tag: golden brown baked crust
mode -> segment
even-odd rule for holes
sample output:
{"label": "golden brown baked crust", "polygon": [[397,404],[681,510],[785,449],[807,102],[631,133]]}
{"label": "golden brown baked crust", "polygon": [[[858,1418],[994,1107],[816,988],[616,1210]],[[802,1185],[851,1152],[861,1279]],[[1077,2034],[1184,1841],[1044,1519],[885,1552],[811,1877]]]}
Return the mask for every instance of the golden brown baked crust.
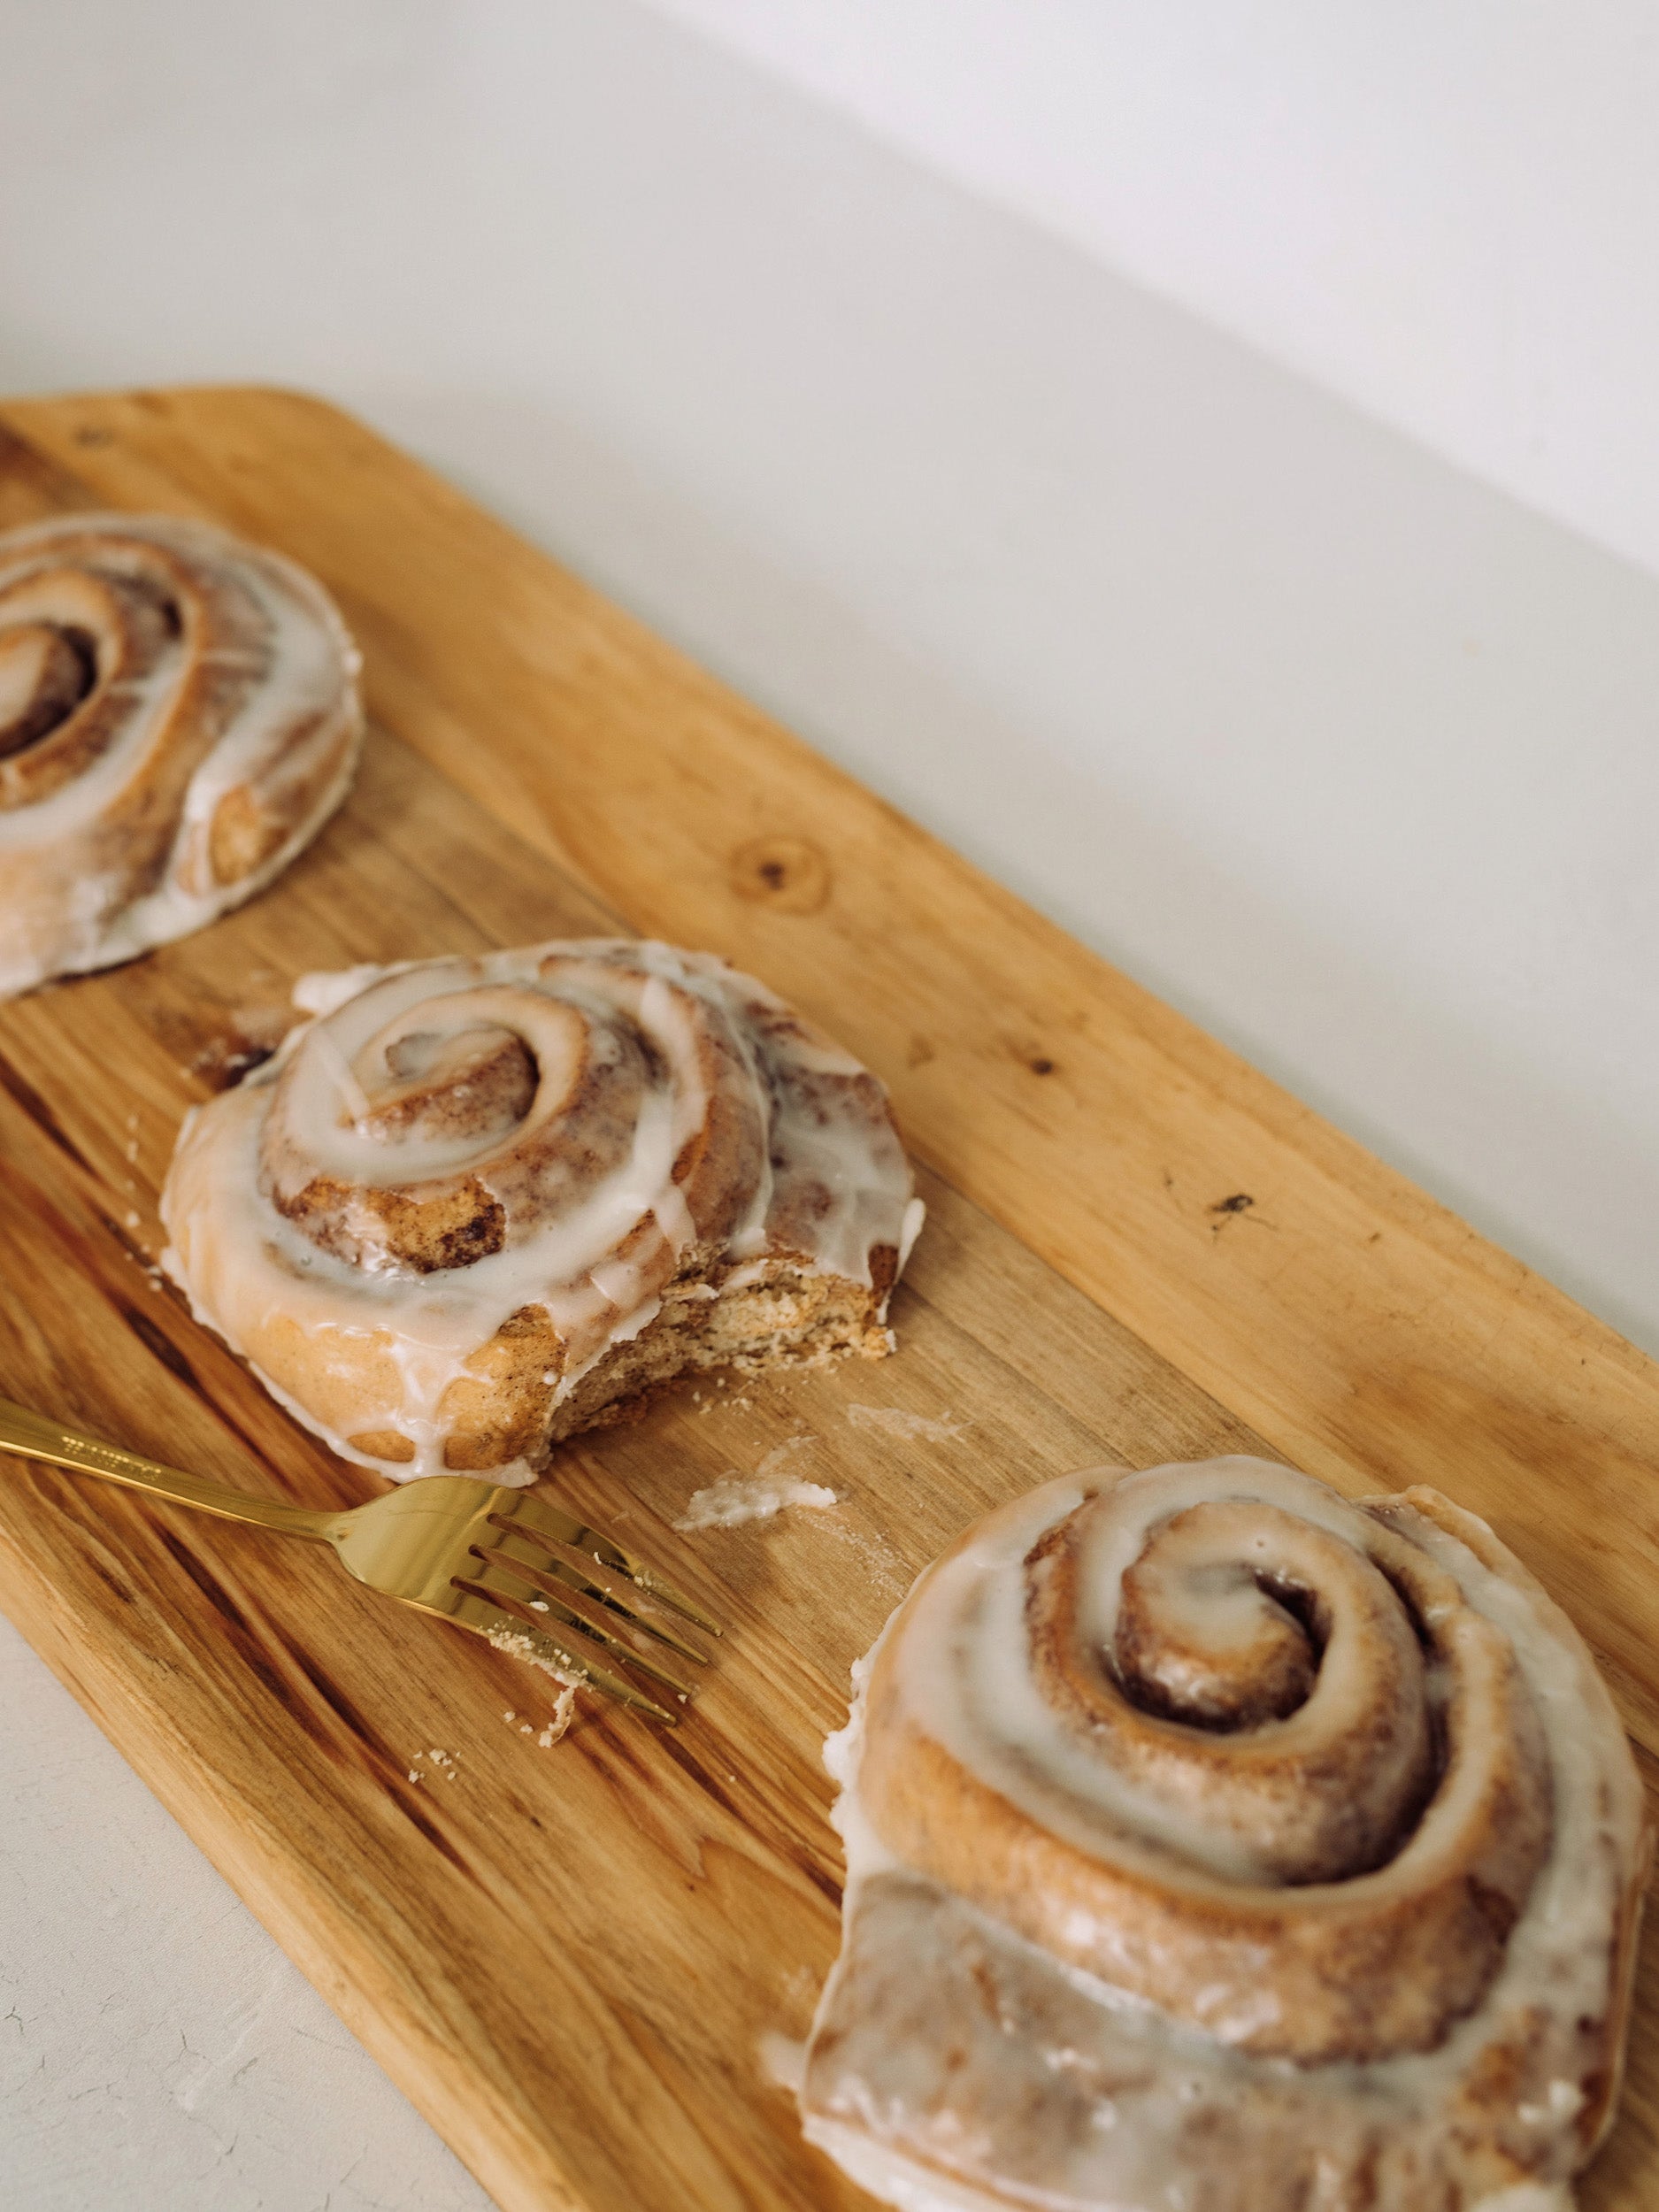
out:
{"label": "golden brown baked crust", "polygon": [[1647,1835],[1639,1782],[1607,1694],[1572,1626],[1485,1525],[1427,1490],[1356,1505],[1292,1471],[1240,1458],[1125,1476],[1109,1470],[1049,1486],[972,1528],[918,1584],[872,1655],[851,1742],[839,1749],[850,1867],[846,1947],[814,2030],[804,2101],[810,2131],[879,2192],[901,2166],[970,2187],[975,2203],[1139,2204],[1156,2179],[1210,2212],[1271,2212],[1317,2201],[1386,2212],[1459,2212],[1507,2185],[1564,2184],[1601,2139],[1615,2098]]}
{"label": "golden brown baked crust", "polygon": [[294,565],[204,524],[165,517],[89,516],[62,519],[0,535],[0,995],[25,989],[51,976],[107,964],[196,928],[259,888],[298,851],[344,796],[361,740],[356,651],[326,593]]}
{"label": "golden brown baked crust", "polygon": [[182,1134],[163,1199],[174,1270],[199,1310],[309,1422],[344,1450],[401,1476],[459,1469],[527,1480],[554,1440],[636,1407],[687,1367],[887,1351],[886,1305],[914,1223],[911,1179],[879,1082],[758,985],[710,957],[620,941],[591,940],[320,980],[330,1006],[247,1084],[202,1109]]}

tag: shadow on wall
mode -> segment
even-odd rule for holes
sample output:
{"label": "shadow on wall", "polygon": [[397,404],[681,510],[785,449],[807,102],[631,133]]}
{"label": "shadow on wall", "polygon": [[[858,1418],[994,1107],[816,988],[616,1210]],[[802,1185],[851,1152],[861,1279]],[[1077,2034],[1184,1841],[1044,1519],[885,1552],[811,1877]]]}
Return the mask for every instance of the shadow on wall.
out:
{"label": "shadow on wall", "polygon": [[[825,587],[792,574],[595,434],[537,402],[458,395],[371,399],[370,411],[419,451],[488,455],[482,468],[449,472],[465,488],[887,798],[1632,1339],[1659,1354],[1659,1311],[1651,1296],[1649,1222],[1659,1217],[1659,1148],[1555,1080],[1545,1039],[1532,1059],[1495,1033],[1483,1034],[1424,984],[1414,989],[1290,905],[1275,903],[1103,772],[1092,777],[871,629]],[[1586,1247],[1604,1256],[1594,1270],[1574,1259]]]}

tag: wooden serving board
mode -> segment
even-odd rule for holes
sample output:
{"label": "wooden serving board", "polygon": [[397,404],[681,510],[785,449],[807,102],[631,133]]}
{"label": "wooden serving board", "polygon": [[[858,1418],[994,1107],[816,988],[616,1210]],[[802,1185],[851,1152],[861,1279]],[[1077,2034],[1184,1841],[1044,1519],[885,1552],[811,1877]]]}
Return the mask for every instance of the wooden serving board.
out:
{"label": "wooden serving board", "polygon": [[[128,966],[0,1006],[0,1390],[150,1454],[309,1503],[355,1502],[376,1486],[299,1430],[156,1277],[157,1194],[180,1115],[280,1034],[302,971],[625,928],[718,949],[794,999],[885,1076],[918,1158],[932,1217],[895,1304],[898,1358],[673,1399],[641,1425],[561,1451],[557,1489],[658,1563],[729,1624],[726,1648],[686,1724],[669,1733],[588,1700],[561,1746],[535,1746],[550,1701],[513,1660],[355,1590],[327,1556],[40,1470],[0,1469],[0,1602],[386,2069],[509,2212],[741,2212],[867,2204],[811,2149],[761,2063],[763,2038],[801,2035],[836,1945],[840,1862],[818,1749],[844,1716],[848,1671],[913,1575],[972,1516],[1068,1467],[1256,1448],[1360,1493],[1429,1481],[1488,1518],[1582,1624],[1613,1685],[1650,1782],[1659,1771],[1659,1370],[1602,1325],[356,422],[312,400],[258,389],[23,402],[0,410],[0,527],[88,505],[202,514],[282,549],[325,579],[364,646],[373,733],[346,810],[275,888],[214,929]],[[1644,1956],[1624,2115],[1582,2197],[1594,2212],[1659,2201],[1659,1955]],[[795,1440],[788,1467],[839,1492],[839,1509],[681,1538],[670,1526],[693,1490]],[[932,1427],[906,1438],[857,1409],[919,1415]]]}

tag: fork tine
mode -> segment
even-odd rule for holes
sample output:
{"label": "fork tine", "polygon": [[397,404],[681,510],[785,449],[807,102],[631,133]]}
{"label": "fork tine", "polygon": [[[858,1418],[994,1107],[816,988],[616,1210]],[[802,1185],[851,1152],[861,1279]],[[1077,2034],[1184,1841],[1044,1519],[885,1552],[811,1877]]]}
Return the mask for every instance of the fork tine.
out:
{"label": "fork tine", "polygon": [[584,1553],[616,1571],[711,1635],[721,1635],[721,1626],[656,1571],[633,1556],[607,1534],[526,1490],[503,1490],[501,1505],[492,1511],[492,1519],[524,1522],[551,1540]]}
{"label": "fork tine", "polygon": [[708,1655],[684,1638],[672,1626],[665,1609],[641,1609],[640,1586],[595,1563],[591,1556],[555,1546],[552,1539],[527,1533],[525,1525],[504,1525],[493,1515],[491,1529],[478,1539],[478,1548],[541,1577],[556,1578],[560,1587],[547,1594],[562,1597],[566,1588],[574,1589],[623,1617],[698,1665],[710,1664]]}
{"label": "fork tine", "polygon": [[500,1554],[479,1553],[476,1571],[465,1571],[456,1578],[465,1587],[479,1589],[496,1600],[528,1609],[532,1597],[549,1608],[554,1617],[614,1655],[660,1682],[683,1699],[690,1695],[688,1686],[649,1652],[640,1650],[624,1635],[571,1606],[568,1593],[544,1587],[548,1578]]}
{"label": "fork tine", "polygon": [[457,1591],[455,1609],[442,1616],[508,1649],[536,1660],[662,1722],[677,1726],[679,1717],[641,1692],[609,1669],[584,1656],[576,1648],[465,1587]]}

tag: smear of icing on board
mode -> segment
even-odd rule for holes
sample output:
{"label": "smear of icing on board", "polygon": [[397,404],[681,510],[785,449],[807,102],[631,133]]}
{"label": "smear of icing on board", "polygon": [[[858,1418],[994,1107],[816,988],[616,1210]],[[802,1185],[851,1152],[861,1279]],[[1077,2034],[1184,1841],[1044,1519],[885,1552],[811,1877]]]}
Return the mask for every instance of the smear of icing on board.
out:
{"label": "smear of icing on board", "polygon": [[831,1508],[839,1502],[832,1488],[803,1481],[769,1482],[758,1477],[744,1478],[733,1473],[695,1493],[682,1515],[672,1524],[677,1531],[688,1533],[712,1527],[728,1528],[748,1522],[772,1517],[786,1507]]}
{"label": "smear of icing on board", "polygon": [[855,1403],[846,1407],[846,1418],[855,1429],[883,1433],[901,1440],[945,1442],[966,1434],[969,1425],[949,1417],[931,1417],[897,1408],[878,1407]]}
{"label": "smear of icing on board", "polygon": [[837,1493],[826,1486],[791,1478],[783,1471],[793,1452],[817,1440],[808,1434],[788,1439],[766,1455],[753,1475],[746,1477],[733,1471],[695,1494],[672,1526],[685,1533],[710,1528],[727,1528],[773,1517],[788,1506],[823,1509],[837,1505]]}

